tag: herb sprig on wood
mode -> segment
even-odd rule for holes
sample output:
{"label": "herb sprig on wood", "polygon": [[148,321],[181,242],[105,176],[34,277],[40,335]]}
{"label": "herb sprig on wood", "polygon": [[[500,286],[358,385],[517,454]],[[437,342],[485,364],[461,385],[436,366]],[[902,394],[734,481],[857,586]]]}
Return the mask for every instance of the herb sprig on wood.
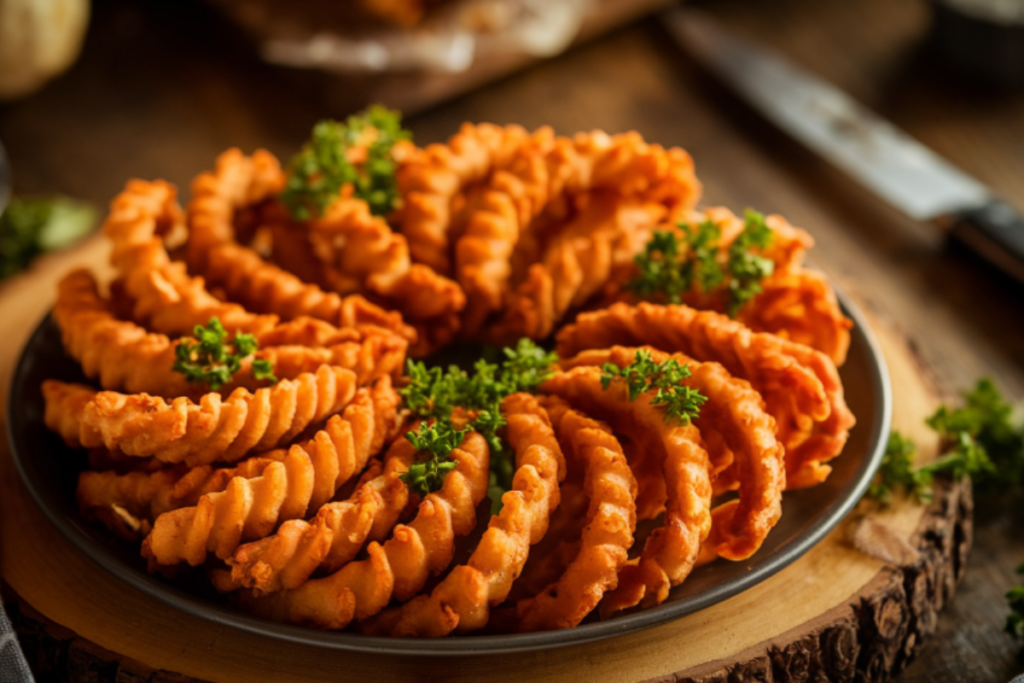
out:
{"label": "herb sprig on wood", "polygon": [[[234,374],[240,370],[242,361],[258,350],[258,342],[252,334],[238,333],[231,342],[227,342],[228,334],[218,317],[212,317],[206,326],[198,325],[194,328],[195,341],[182,340],[175,349],[176,360],[171,369],[184,375],[190,383],[205,384],[214,392],[229,382]],[[266,380],[272,383],[277,382],[270,360],[254,359],[251,366],[253,377],[258,380]]]}
{"label": "herb sprig on wood", "polygon": [[401,113],[374,104],[363,113],[350,116],[344,123],[331,120],[320,121],[314,126],[311,138],[288,165],[288,179],[280,198],[295,219],[304,220],[321,216],[336,198],[344,185],[352,184],[354,196],[366,201],[373,215],[386,215],[396,208],[399,197],[396,176],[397,164],[391,152],[396,142],[411,139],[411,133],[401,128]]}
{"label": "herb sprig on wood", "polygon": [[722,230],[709,219],[695,225],[687,223],[678,223],[679,233],[671,231],[656,231],[642,253],[634,257],[638,275],[624,286],[642,298],[659,298],[673,304],[681,303],[684,295],[689,292],[709,294],[723,286],[724,307],[727,313],[732,317],[751,299],[762,291],[760,282],[774,272],[774,262],[761,254],[772,243],[773,235],[762,214],[748,209],[745,216],[744,229],[723,252],[718,246]]}
{"label": "herb sprig on wood", "polygon": [[7,278],[26,268],[33,259],[45,252],[69,246],[93,230],[97,224],[97,212],[91,205],[62,196],[44,197],[14,197],[0,216],[0,279]]}
{"label": "herb sprig on wood", "polygon": [[659,363],[652,360],[650,352],[645,350],[638,350],[632,363],[624,367],[609,363],[603,364],[601,380],[603,388],[607,390],[613,381],[619,379],[626,382],[630,401],[634,401],[644,393],[650,391],[657,392],[650,404],[664,407],[666,422],[679,425],[686,425],[699,416],[700,408],[708,399],[697,391],[684,385],[683,381],[692,375],[688,367],[671,358]]}
{"label": "herb sprig on wood", "polygon": [[[539,384],[552,375],[556,355],[537,346],[529,339],[521,339],[515,348],[504,348],[502,363],[492,363],[482,359],[475,362],[472,374],[453,365],[444,370],[439,367],[427,368],[423,362],[407,361],[408,384],[400,390],[407,407],[415,414],[424,419],[419,432],[410,432],[405,435],[421,452],[421,460],[400,478],[411,488],[424,495],[441,487],[445,474],[456,466],[449,458],[450,453],[472,428],[487,440],[491,453],[490,495],[493,509],[500,509],[500,494],[510,489],[513,466],[507,448],[499,436],[499,430],[507,424],[501,414],[501,403],[504,398],[519,391],[534,391]],[[457,428],[456,421],[464,424]]]}

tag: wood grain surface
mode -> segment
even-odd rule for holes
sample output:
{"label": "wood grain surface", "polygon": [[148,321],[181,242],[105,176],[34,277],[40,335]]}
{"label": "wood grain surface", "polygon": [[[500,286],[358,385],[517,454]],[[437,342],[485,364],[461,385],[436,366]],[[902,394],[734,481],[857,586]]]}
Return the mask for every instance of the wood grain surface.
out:
{"label": "wood grain surface", "polygon": [[[767,125],[680,53],[652,18],[414,117],[409,123],[420,143],[444,139],[462,120],[551,124],[562,134],[599,127],[612,131],[637,129],[649,139],[685,147],[692,153],[705,188],[705,203],[779,212],[816,235],[815,261],[847,288],[853,288],[879,319],[898,321],[939,393],[950,398],[981,375],[992,375],[1010,398],[1024,397],[1024,290],[972,256],[946,246],[935,228],[909,221]],[[323,75],[263,66],[243,37],[197,2],[139,3],[128,0],[97,0],[82,59],[66,74],[29,99],[0,106],[0,136],[14,165],[15,187],[20,192],[61,191],[105,205],[130,177],[163,177],[184,186],[226,146],[265,147],[283,157],[295,150],[317,118],[344,115],[335,94],[345,85]],[[986,91],[947,77],[925,49],[930,15],[925,0],[715,0],[706,8],[736,30],[770,45],[853,94],[1024,208],[1024,95]],[[937,631],[900,681],[1005,681],[1024,668],[1018,657],[1019,645],[1001,631],[1006,612],[1003,593],[1018,580],[1012,570],[1024,561],[1024,506],[988,499],[977,501],[975,546],[963,584],[938,621]],[[28,331],[6,326],[3,354],[14,354]]]}

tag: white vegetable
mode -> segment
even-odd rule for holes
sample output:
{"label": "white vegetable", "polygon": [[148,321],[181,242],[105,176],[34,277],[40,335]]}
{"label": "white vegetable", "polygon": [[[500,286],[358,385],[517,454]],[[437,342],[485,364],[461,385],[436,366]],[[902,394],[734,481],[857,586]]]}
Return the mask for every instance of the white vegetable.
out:
{"label": "white vegetable", "polygon": [[45,82],[71,65],[78,55],[89,19],[89,0],[0,0],[0,99],[11,99],[26,95],[42,86]]}

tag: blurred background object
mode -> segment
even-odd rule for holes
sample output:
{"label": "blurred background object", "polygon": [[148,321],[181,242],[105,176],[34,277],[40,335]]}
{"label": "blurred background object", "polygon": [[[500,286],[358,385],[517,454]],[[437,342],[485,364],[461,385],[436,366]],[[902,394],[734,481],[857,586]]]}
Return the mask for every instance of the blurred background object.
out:
{"label": "blurred background object", "polygon": [[1024,85],[1024,0],[933,0],[932,42],[939,57],[947,66],[962,77],[996,88],[1018,88]]}
{"label": "blurred background object", "polygon": [[89,20],[90,0],[0,0],[0,100],[18,98],[34,92],[50,79],[68,68],[78,56]]}

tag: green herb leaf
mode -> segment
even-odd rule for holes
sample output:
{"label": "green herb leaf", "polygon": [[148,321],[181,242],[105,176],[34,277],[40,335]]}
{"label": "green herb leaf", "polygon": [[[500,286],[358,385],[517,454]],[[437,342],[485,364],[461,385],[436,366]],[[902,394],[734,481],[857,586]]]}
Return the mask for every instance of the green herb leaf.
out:
{"label": "green herb leaf", "polygon": [[762,291],[760,281],[774,272],[774,261],[757,253],[770,245],[774,234],[767,226],[763,215],[750,209],[746,212],[744,229],[728,247],[728,268],[731,278],[728,285],[729,299],[726,309],[731,318],[751,299]]}
{"label": "green herb leaf", "polygon": [[36,198],[14,197],[0,217],[0,280],[21,271],[37,256],[44,252],[66,247],[77,241],[93,230],[97,223],[97,212],[91,205],[61,196]]}
{"label": "green herb leaf", "polygon": [[[1024,639],[1024,583],[1010,590],[1006,595],[1011,611],[1007,618],[1006,625],[1007,632],[1018,638]],[[1024,564],[1017,568],[1017,574],[1024,574]]]}
{"label": "green herb leaf", "polygon": [[910,495],[914,495],[920,500],[929,500],[931,495],[930,486],[930,475],[922,475],[913,469],[913,461],[916,454],[916,446],[912,441],[894,429],[890,434],[880,467],[867,493],[868,496],[879,500],[885,505],[891,501],[892,493],[895,489],[902,488]]}
{"label": "green herb leaf", "polygon": [[[173,371],[183,374],[190,383],[205,384],[213,391],[217,391],[231,380],[232,376],[241,369],[241,361],[254,353],[258,348],[258,343],[252,334],[237,334],[231,344],[227,342],[228,334],[218,317],[212,317],[206,326],[197,325],[194,329],[195,342],[188,340],[182,340],[175,349],[176,360],[172,367]],[[271,363],[264,359],[254,359],[252,366],[254,379],[277,382]]]}
{"label": "green herb leaf", "polygon": [[[363,113],[351,116],[344,123],[328,120],[318,122],[313,129],[311,138],[289,164],[287,182],[280,198],[295,219],[303,220],[319,217],[338,196],[344,184],[352,184],[355,196],[366,201],[373,215],[386,215],[395,209],[399,198],[396,176],[397,165],[392,156],[392,148],[397,141],[411,139],[411,133],[401,128],[401,114],[374,104]],[[355,163],[350,158],[350,149],[365,149],[365,158]]]}
{"label": "green herb leaf", "polygon": [[686,425],[699,416],[700,408],[708,399],[697,391],[681,383],[691,375],[688,367],[671,358],[659,363],[654,362],[649,351],[638,349],[632,363],[622,368],[609,362],[602,366],[601,380],[603,388],[607,390],[612,382],[618,379],[627,382],[629,401],[634,401],[646,392],[655,391],[655,396],[651,401],[652,405],[664,406],[666,414],[665,421],[671,424]]}
{"label": "green herb leaf", "polygon": [[451,451],[457,447],[471,430],[467,428],[460,430],[454,429],[451,424],[437,421],[420,422],[418,430],[407,432],[405,436],[423,456],[399,477],[410,489],[424,495],[439,490],[442,486],[446,475],[457,466],[457,462],[450,459]]}

